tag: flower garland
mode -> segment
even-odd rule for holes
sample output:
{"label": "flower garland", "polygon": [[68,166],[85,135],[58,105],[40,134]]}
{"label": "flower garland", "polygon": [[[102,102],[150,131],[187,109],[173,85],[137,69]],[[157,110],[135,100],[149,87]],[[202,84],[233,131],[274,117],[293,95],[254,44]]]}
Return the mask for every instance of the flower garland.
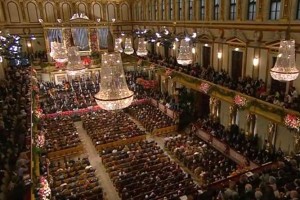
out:
{"label": "flower garland", "polygon": [[38,119],[42,118],[44,114],[43,115],[43,110],[38,108],[34,111],[34,116]]}
{"label": "flower garland", "polygon": [[243,109],[247,104],[247,99],[245,97],[238,95],[237,94],[234,98],[234,103],[239,109]]}
{"label": "flower garland", "polygon": [[38,195],[40,200],[50,200],[51,190],[48,183],[47,179],[45,177],[41,176],[40,178],[40,182],[39,186],[40,184],[38,191]]}
{"label": "flower garland", "polygon": [[203,82],[200,84],[200,88],[199,86],[200,91],[206,94],[207,94],[211,87],[211,85],[205,82]]}
{"label": "flower garland", "polygon": [[284,118],[284,122],[287,127],[288,128],[294,130],[296,130],[298,133],[300,130],[300,118],[295,115],[291,114],[287,114]]}

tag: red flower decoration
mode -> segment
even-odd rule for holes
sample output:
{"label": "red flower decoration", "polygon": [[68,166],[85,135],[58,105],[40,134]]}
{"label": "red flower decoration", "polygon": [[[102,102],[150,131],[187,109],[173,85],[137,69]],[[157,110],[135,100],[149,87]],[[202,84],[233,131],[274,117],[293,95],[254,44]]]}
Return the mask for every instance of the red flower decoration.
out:
{"label": "red flower decoration", "polygon": [[284,122],[286,126],[290,129],[296,130],[298,133],[300,130],[300,118],[296,116],[291,114],[287,114],[284,119]]}

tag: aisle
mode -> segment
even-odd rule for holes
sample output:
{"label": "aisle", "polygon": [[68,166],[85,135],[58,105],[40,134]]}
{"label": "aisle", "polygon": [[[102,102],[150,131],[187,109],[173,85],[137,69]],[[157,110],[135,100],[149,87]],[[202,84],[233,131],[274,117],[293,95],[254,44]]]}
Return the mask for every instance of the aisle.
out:
{"label": "aisle", "polygon": [[82,121],[74,123],[79,135],[79,137],[86,151],[86,153],[93,168],[96,169],[96,174],[100,181],[99,181],[101,184],[102,189],[103,187],[104,199],[111,200],[119,200],[120,198],[111,180],[102,163],[98,153],[95,148],[90,138],[85,131],[82,126]]}

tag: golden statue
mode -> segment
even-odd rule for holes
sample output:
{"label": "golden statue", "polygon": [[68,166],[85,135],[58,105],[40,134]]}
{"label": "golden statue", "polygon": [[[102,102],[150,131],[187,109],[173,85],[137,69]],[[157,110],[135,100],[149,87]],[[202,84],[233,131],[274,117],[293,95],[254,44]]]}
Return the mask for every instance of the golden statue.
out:
{"label": "golden statue", "polygon": [[300,135],[299,134],[295,134],[294,137],[295,138],[294,141],[294,151],[295,153],[299,153],[300,149]]}

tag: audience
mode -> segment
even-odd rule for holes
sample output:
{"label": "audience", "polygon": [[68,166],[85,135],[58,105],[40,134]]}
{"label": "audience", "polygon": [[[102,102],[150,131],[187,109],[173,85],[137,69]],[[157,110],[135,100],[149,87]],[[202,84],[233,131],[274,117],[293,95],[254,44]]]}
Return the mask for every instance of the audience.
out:
{"label": "audience", "polygon": [[30,143],[26,145],[26,138],[30,136],[30,126],[31,128],[30,116],[31,112],[30,107],[30,83],[31,79],[30,72],[31,74],[30,68],[23,66],[22,67],[8,66],[5,70],[6,80],[0,80],[0,108],[1,112],[0,117],[0,199],[20,199],[24,196],[25,188],[27,181],[27,177],[30,173],[30,159],[26,153],[30,148]]}
{"label": "audience", "polygon": [[157,108],[149,104],[142,104],[138,105],[134,105],[130,106],[128,110],[130,114],[140,122],[141,122],[144,127],[145,127],[147,131],[151,132],[155,130],[155,129],[159,129],[171,126],[175,124],[174,120],[162,112]]}
{"label": "audience", "polygon": [[46,140],[45,147],[48,153],[50,152],[57,151],[73,147],[75,147],[81,144],[78,134],[77,130],[71,118],[69,117],[59,117],[55,118],[47,118],[43,120],[42,131],[45,132],[45,136]]}
{"label": "audience", "polygon": [[53,199],[58,200],[63,200],[67,199],[72,200],[84,199],[93,200],[102,200],[103,196],[102,189],[99,184],[98,179],[95,174],[95,170],[91,166],[88,158],[80,158],[80,156],[77,160],[73,159],[53,162],[50,165],[49,169],[51,177],[49,177],[50,181],[50,186],[52,191],[52,195]]}
{"label": "audience", "polygon": [[181,170],[179,166],[170,160],[168,157],[158,145],[153,142],[141,141],[141,142],[120,146],[113,148],[107,149],[101,152],[102,156],[102,160],[122,199],[178,199],[184,196],[192,196],[197,195],[198,191],[197,190],[198,186],[196,186],[190,176]]}
{"label": "audience", "polygon": [[223,155],[219,152],[211,147],[196,136],[191,136],[191,137],[179,134],[180,135],[165,138],[165,148],[169,151],[190,170],[200,179],[203,184],[210,184],[217,181],[222,180],[226,178],[232,174],[236,169],[237,164],[232,161],[228,158]]}
{"label": "audience", "polygon": [[160,55],[154,54],[148,54],[148,58],[150,61],[186,74],[214,83],[245,94],[280,106],[298,111],[300,111],[300,99],[296,90],[295,87],[290,87],[289,91],[286,93],[283,91],[268,90],[266,87],[266,83],[261,79],[255,79],[248,76],[246,77],[241,77],[237,80],[233,80],[228,73],[222,69],[220,71],[216,71],[213,67],[208,66],[208,67],[201,66],[197,63],[183,67],[177,63],[176,59],[171,56],[163,60]]}
{"label": "audience", "polygon": [[259,149],[258,143],[258,139],[257,135],[253,136],[246,137],[245,133],[241,131],[237,125],[233,125],[229,128],[226,128],[221,124],[209,119],[199,119],[195,125],[202,130],[210,134],[225,143],[238,152],[242,154],[247,158],[258,164],[263,164],[265,163],[282,159],[283,153],[280,148],[276,151],[268,149]]}

